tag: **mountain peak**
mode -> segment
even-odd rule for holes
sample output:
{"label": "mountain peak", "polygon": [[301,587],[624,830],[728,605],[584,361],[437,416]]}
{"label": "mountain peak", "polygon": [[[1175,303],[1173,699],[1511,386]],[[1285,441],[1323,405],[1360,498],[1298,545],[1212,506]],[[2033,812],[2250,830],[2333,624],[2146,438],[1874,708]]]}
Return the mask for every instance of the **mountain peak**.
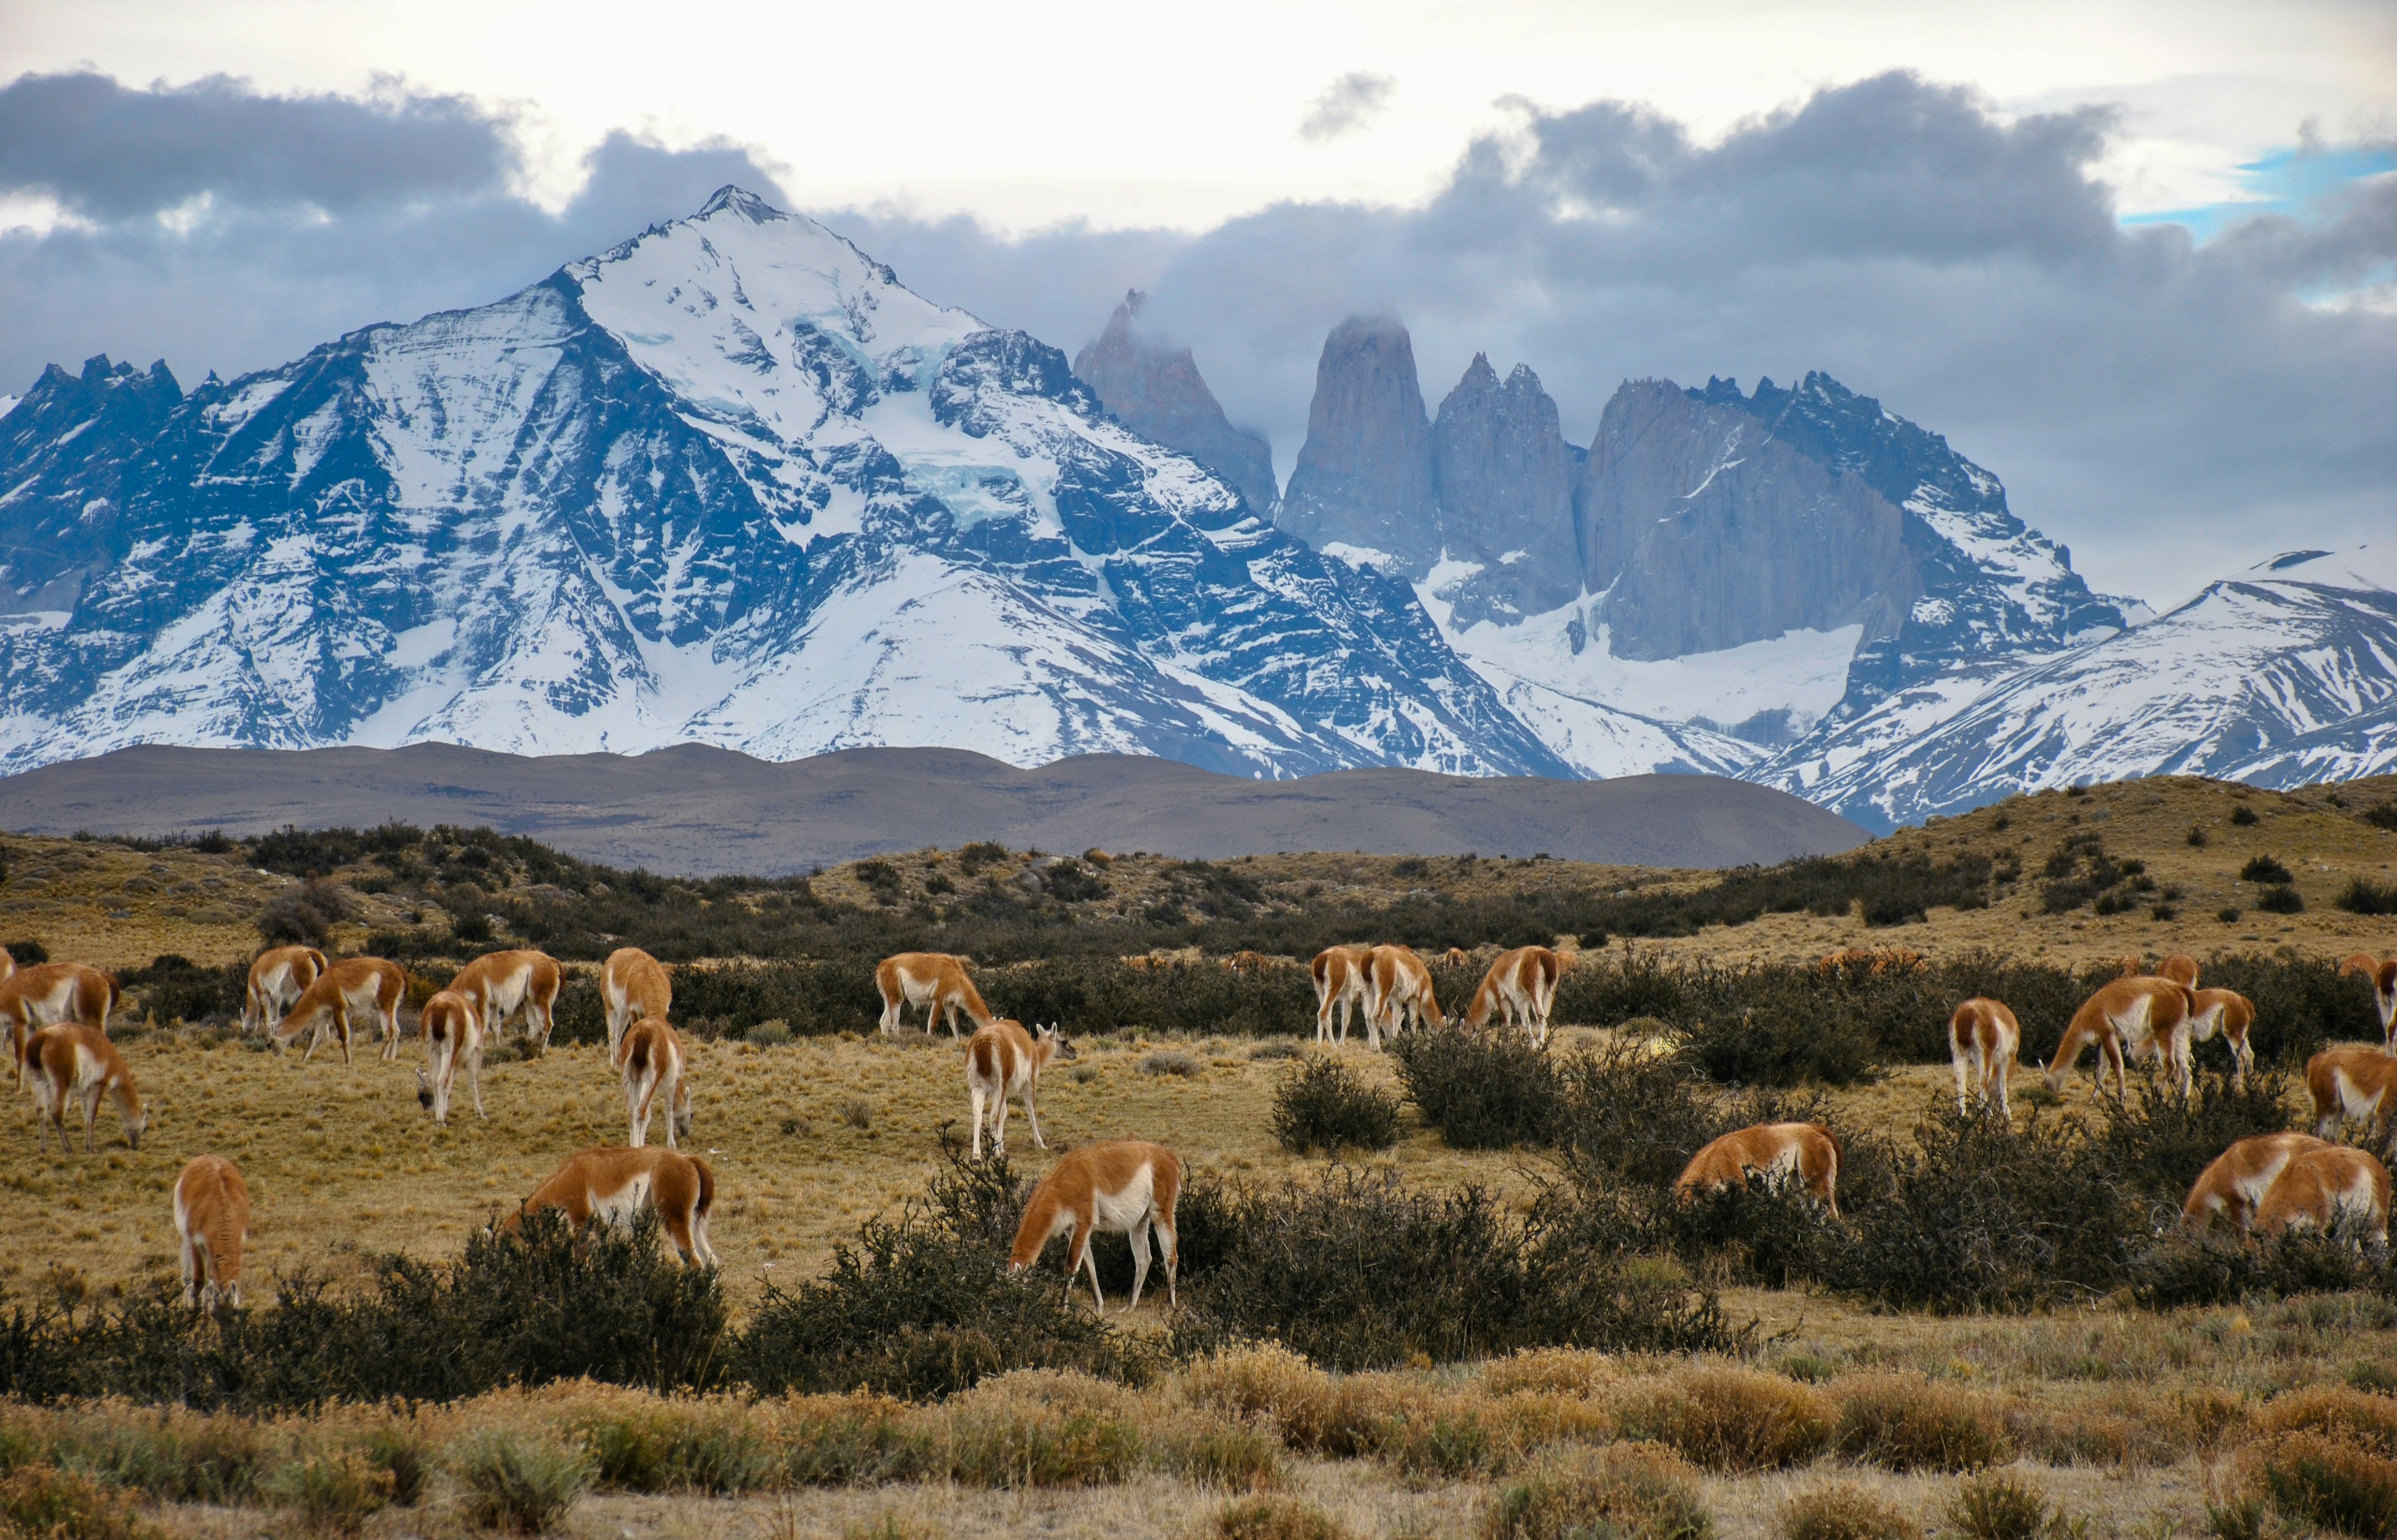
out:
{"label": "mountain peak", "polygon": [[735,213],[759,223],[785,220],[791,217],[760,196],[734,184],[728,183],[716,190],[692,218],[704,219],[721,212]]}
{"label": "mountain peak", "polygon": [[1254,514],[1269,516],[1278,499],[1270,448],[1264,439],[1232,426],[1203,378],[1189,349],[1169,345],[1136,325],[1148,299],[1141,290],[1132,288],[1114,311],[1101,337],[1084,346],[1073,360],[1073,372],[1095,392],[1104,407],[1120,422],[1143,436],[1186,454],[1235,488]]}
{"label": "mountain peak", "polygon": [[1408,330],[1394,315],[1353,314],[1332,328],[1321,351],[1306,442],[1298,456],[1277,521],[1282,529],[1319,548],[1333,543],[1396,556],[1420,577],[1436,558],[1437,511],[1430,430]]}

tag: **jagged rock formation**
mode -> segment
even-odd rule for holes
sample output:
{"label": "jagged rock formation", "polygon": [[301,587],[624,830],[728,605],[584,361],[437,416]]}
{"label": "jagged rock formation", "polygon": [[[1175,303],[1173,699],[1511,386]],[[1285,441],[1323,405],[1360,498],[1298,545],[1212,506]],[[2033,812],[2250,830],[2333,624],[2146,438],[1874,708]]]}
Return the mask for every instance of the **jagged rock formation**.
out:
{"label": "jagged rock formation", "polygon": [[1484,355],[1478,355],[1441,404],[1431,431],[1439,545],[1449,561],[1473,564],[1477,569],[1442,590],[1453,598],[1454,624],[1467,625],[1484,618],[1509,624],[1573,600],[1582,583],[1573,520],[1573,458],[1561,435],[1557,407],[1529,367],[1518,363],[1502,385]]}
{"label": "jagged rock formation", "polygon": [[1277,526],[1319,550],[1339,544],[1387,554],[1412,575],[1421,576],[1438,557],[1438,509],[1433,478],[1431,437],[1408,331],[1390,316],[1357,316],[1344,321],[1330,333],[1319,358],[1307,433],[1276,518]]}
{"label": "jagged rock formation", "polygon": [[183,397],[181,388],[162,360],[144,372],[101,355],[87,360],[78,376],[52,364],[0,422],[0,616],[56,614],[73,609],[87,571],[105,559],[125,509],[125,486],[136,462]]}
{"label": "jagged rock formation", "polygon": [[1074,360],[1074,373],[1095,391],[1105,408],[1139,435],[1186,454],[1232,486],[1257,516],[1270,516],[1279,502],[1270,447],[1264,438],[1233,427],[1201,375],[1188,348],[1172,346],[1145,333],[1138,323],[1146,297],[1133,289],[1115,311],[1101,336],[1082,348]]}

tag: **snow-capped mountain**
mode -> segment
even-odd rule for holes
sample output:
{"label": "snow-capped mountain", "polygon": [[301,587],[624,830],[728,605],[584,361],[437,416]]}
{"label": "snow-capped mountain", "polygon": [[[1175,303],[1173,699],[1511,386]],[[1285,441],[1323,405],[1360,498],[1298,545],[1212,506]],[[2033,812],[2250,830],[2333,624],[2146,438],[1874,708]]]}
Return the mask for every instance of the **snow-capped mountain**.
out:
{"label": "snow-capped mountain", "polygon": [[2397,542],[2337,552],[2294,552],[2220,582],[2164,617],[2005,676],[1890,749],[1841,763],[1778,763],[1759,775],[1871,825],[1884,826],[1968,809],[2016,792],[2149,774],[2201,774],[2278,788],[2397,771]]}
{"label": "snow-capped mountain", "polygon": [[181,394],[168,375],[94,363],[80,379],[53,369],[0,424],[0,770],[149,742],[288,747],[439,740],[522,753],[627,751],[693,740],[783,759],[859,743],[955,744],[1029,765],[1079,751],[1132,751],[1266,776],[1384,763],[1469,773],[1573,774],[1449,649],[1405,584],[1325,558],[1262,521],[1218,478],[1110,420],[1053,348],[926,301],[830,231],[728,187],[701,209],[489,306],[359,330],[286,367]]}

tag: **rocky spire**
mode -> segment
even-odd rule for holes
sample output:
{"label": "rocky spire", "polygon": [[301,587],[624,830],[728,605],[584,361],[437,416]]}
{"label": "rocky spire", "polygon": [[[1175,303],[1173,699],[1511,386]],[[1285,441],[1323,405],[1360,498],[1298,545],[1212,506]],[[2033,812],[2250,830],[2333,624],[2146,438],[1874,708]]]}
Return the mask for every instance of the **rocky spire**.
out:
{"label": "rocky spire", "polygon": [[1440,543],[1451,559],[1481,564],[1453,594],[1458,624],[1487,619],[1506,624],[1572,601],[1580,589],[1580,571],[1573,536],[1571,456],[1560,433],[1558,408],[1530,368],[1518,364],[1502,385],[1484,355],[1478,354],[1441,405],[1431,433]]}
{"label": "rocky spire", "polygon": [[1276,522],[1285,530],[1318,548],[1338,542],[1389,553],[1419,579],[1438,558],[1438,509],[1433,478],[1431,436],[1408,331],[1395,318],[1353,316],[1331,331],[1320,356],[1306,435]]}
{"label": "rocky spire", "polygon": [[1270,516],[1278,501],[1270,448],[1265,439],[1232,426],[1198,368],[1188,348],[1170,347],[1137,324],[1146,297],[1132,289],[1117,308],[1101,336],[1082,348],[1074,360],[1074,373],[1095,391],[1107,410],[1138,435],[1188,455],[1236,489],[1258,516]]}

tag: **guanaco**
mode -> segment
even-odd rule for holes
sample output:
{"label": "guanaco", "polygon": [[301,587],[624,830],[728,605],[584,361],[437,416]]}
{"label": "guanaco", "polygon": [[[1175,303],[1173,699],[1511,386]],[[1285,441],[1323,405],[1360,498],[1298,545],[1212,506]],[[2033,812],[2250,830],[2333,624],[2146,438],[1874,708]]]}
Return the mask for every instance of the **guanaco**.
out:
{"label": "guanaco", "polygon": [[521,1013],[528,1041],[537,1040],[545,1051],[554,1027],[554,1009],[563,977],[557,962],[536,949],[511,949],[486,954],[462,968],[447,987],[472,999],[487,1038],[500,1038],[510,1016]]}
{"label": "guanaco", "polygon": [[1135,1275],[1128,1311],[1137,1306],[1150,1265],[1150,1237],[1154,1230],[1168,1279],[1170,1305],[1174,1303],[1179,1252],[1174,1212],[1182,1176],[1181,1163],[1170,1150],[1151,1143],[1126,1140],[1091,1145],[1067,1154],[1034,1189],[1015,1236],[1011,1253],[1010,1272],[1032,1266],[1050,1239],[1062,1233],[1071,1237],[1065,1267],[1069,1289],[1076,1273],[1086,1270],[1100,1312],[1105,1309],[1090,1242],[1095,1232],[1123,1233],[1130,1237]]}
{"label": "guanaco", "polygon": [[2126,1058],[2152,1054],[2170,1068],[2184,1096],[2193,1088],[2189,1044],[2195,1000],[2191,992],[2173,980],[2153,976],[2131,976],[2111,981],[2090,997],[2073,1016],[2044,1077],[2049,1091],[2060,1092],[2082,1051],[2095,1043],[2101,1055],[2098,1070],[2100,1088],[2109,1065],[2115,1073],[2118,1091],[2127,1095]]}
{"label": "guanaco", "polygon": [[897,1035],[904,1008],[915,1005],[926,1009],[925,1033],[931,1036],[935,1021],[945,1011],[952,1038],[958,1037],[957,1017],[961,1010],[978,1031],[996,1019],[968,975],[966,958],[939,953],[901,953],[885,959],[877,967],[877,984],[884,1006],[879,1027],[884,1035]]}
{"label": "guanaco", "polygon": [[261,1030],[273,1034],[285,1012],[328,966],[324,953],[313,947],[293,945],[275,948],[261,954],[248,970],[241,1024],[244,1032]]}
{"label": "guanaco", "polygon": [[1813,1123],[1788,1122],[1751,1126],[1721,1136],[1699,1149],[1673,1185],[1676,1195],[1686,1199],[1696,1192],[1744,1184],[1752,1173],[1774,1185],[1793,1181],[1826,1206],[1832,1216],[1837,1218],[1836,1187],[1841,1156],[1836,1137],[1826,1128]]}
{"label": "guanaco", "polygon": [[1245,949],[1230,955],[1222,961],[1226,971],[1242,977],[1254,977],[1262,973],[1267,964],[1265,957],[1252,949]]}
{"label": "guanaco", "polygon": [[381,1058],[396,1058],[399,1044],[398,1011],[406,995],[407,974],[396,964],[374,957],[354,957],[335,962],[319,974],[280,1020],[271,1037],[278,1049],[286,1049],[303,1033],[310,1038],[301,1061],[304,1065],[327,1039],[338,1039],[345,1065],[353,1063],[353,1040],[358,1018],[381,1029],[383,1041]]}
{"label": "guanaco", "polygon": [[2016,1065],[2021,1032],[2015,1013],[2003,1002],[1978,997],[1962,1001],[1950,1017],[1948,1035],[1960,1112],[1970,1113],[1975,1097],[1985,1106],[1993,1101],[2004,1118],[2011,1118],[2010,1078]]}
{"label": "guanaco", "polygon": [[666,1148],[677,1148],[679,1137],[689,1134],[692,1120],[692,1109],[685,1074],[685,1054],[679,1037],[663,1018],[644,1018],[628,1027],[613,1057],[623,1079],[630,1126],[629,1146],[639,1149],[648,1144],[648,1130],[656,1098],[663,1091],[668,1104],[664,1132]]}
{"label": "guanaco", "polygon": [[1332,1042],[1332,1024],[1335,1009],[1338,1019],[1338,1042],[1346,1043],[1352,1006],[1361,1011],[1366,984],[1366,973],[1373,949],[1362,945],[1335,945],[1319,952],[1310,962],[1310,974],[1319,1000],[1318,1042]]}
{"label": "guanaco", "polygon": [[102,971],[75,963],[46,963],[17,969],[0,982],[0,1023],[8,1030],[17,1085],[24,1085],[26,1043],[32,1033],[44,1026],[73,1023],[94,1026],[105,1036],[109,1015],[122,997],[116,979]]}
{"label": "guanaco", "polygon": [[236,1166],[222,1157],[206,1153],[188,1161],[179,1176],[172,1194],[172,1216],[181,1245],[181,1268],[187,1305],[212,1310],[220,1304],[240,1306],[243,1254],[250,1212],[249,1192]]}
{"label": "guanaco", "polygon": [[1453,968],[1460,968],[1468,966],[1471,959],[1469,954],[1461,947],[1452,946],[1443,953],[1440,959],[1443,966]]}
{"label": "guanaco", "polygon": [[989,1125],[995,1151],[1003,1156],[1009,1096],[1020,1094],[1037,1147],[1047,1148],[1037,1118],[1036,1099],[1038,1076],[1052,1059],[1074,1060],[1078,1053],[1054,1023],[1029,1035],[1019,1022],[1003,1018],[978,1029],[967,1046],[966,1078],[972,1126],[972,1157],[981,1158],[984,1123]]}
{"label": "guanaco", "polygon": [[2360,953],[2349,957],[2342,963],[2338,976],[2345,977],[2351,973],[2363,977],[2373,993],[2374,1002],[2384,1032],[2384,1047],[2397,1052],[2397,955],[2382,958]]}
{"label": "guanaco", "polygon": [[2154,976],[2167,978],[2192,991],[2198,989],[2199,963],[2194,957],[2185,954],[2175,954],[2162,959],[2154,971]]}
{"label": "guanaco", "polygon": [[2255,1058],[2248,1036],[2255,1017],[2254,1004],[2239,993],[2224,988],[2193,989],[2194,1010],[2189,1019],[2192,1042],[2209,1041],[2219,1032],[2232,1056],[2234,1084],[2242,1088]]}
{"label": "guanaco", "polygon": [[658,1146],[590,1148],[569,1158],[501,1225],[502,1234],[518,1231],[525,1216],[545,1210],[557,1210],[578,1232],[596,1219],[616,1229],[629,1231],[642,1208],[653,1209],[678,1256],[687,1264],[715,1266],[718,1261],[707,1236],[715,1191],[713,1169],[705,1159]]}
{"label": "guanaco", "polygon": [[608,1042],[611,1056],[628,1024],[636,1018],[664,1020],[670,1015],[672,990],[664,967],[644,950],[624,946],[610,953],[602,968],[601,991],[607,1018]]}
{"label": "guanaco", "polygon": [[1373,947],[1366,976],[1364,1011],[1371,1045],[1378,1051],[1384,1034],[1395,1038],[1410,1023],[1418,1030],[1427,1022],[1432,1027],[1444,1027],[1448,1023],[1438,1003],[1428,969],[1418,955],[1406,946],[1386,944]]}
{"label": "guanaco", "polygon": [[2267,1237],[2299,1227],[2329,1232],[2343,1219],[2361,1219],[2362,1240],[2372,1245],[2386,1244],[2390,1206],[2390,1176],[2384,1163],[2367,1152],[2342,1145],[2328,1145],[2295,1156],[2263,1197],[2256,1216],[2255,1230]]}
{"label": "guanaco", "polygon": [[2306,1082],[2312,1100],[2316,1135],[2325,1140],[2336,1139],[2346,1122],[2363,1123],[2376,1138],[2397,1105],[2391,1088],[2397,1088],[2397,1056],[2364,1045],[2340,1045],[2322,1050],[2307,1061]]}
{"label": "guanaco", "polygon": [[32,1035],[26,1055],[36,1108],[37,1151],[46,1148],[46,1129],[56,1126],[63,1153],[69,1148],[64,1115],[71,1100],[81,1105],[87,1154],[94,1150],[94,1128],[99,1100],[104,1092],[114,1101],[130,1149],[137,1149],[148,1119],[123,1056],[100,1029],[79,1024],[47,1025]]}
{"label": "guanaco", "polygon": [[1528,945],[1504,953],[1493,961],[1468,1005],[1464,1019],[1466,1026],[1479,1030],[1496,1010],[1504,1025],[1512,1026],[1520,1020],[1536,1048],[1545,1047],[1549,1032],[1551,1010],[1559,981],[1569,961],[1566,957],[1545,946]]}
{"label": "guanaco", "polygon": [[2298,1132],[2280,1132],[2248,1136],[2236,1141],[2204,1169],[2191,1188],[2183,1207],[2184,1224],[2200,1229],[2217,1218],[2226,1219],[2243,1230],[2253,1226],[2261,1199],[2294,1157],[2310,1150],[2332,1147],[2320,1138]]}
{"label": "guanaco", "polygon": [[427,1067],[417,1071],[420,1105],[431,1111],[437,1125],[446,1126],[455,1075],[462,1062],[466,1067],[477,1118],[487,1118],[478,1083],[484,1045],[481,1023],[473,1002],[465,996],[445,989],[429,998],[420,1013],[420,1025],[427,1049]]}

